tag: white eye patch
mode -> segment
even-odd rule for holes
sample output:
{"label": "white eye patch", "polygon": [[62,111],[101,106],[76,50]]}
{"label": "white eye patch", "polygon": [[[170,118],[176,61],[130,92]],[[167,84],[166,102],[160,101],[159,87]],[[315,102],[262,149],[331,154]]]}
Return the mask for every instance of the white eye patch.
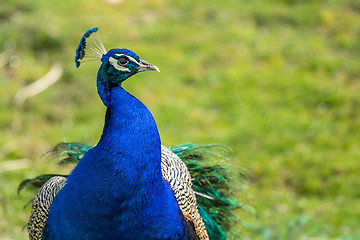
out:
{"label": "white eye patch", "polygon": [[117,63],[117,59],[110,57],[109,56],[109,61],[112,66],[116,69],[120,71],[130,72],[130,69],[127,68],[119,65]]}
{"label": "white eye patch", "polygon": [[128,58],[130,61],[139,65],[139,64],[135,59],[130,56],[123,54],[115,54],[115,55],[120,57],[124,56]]}

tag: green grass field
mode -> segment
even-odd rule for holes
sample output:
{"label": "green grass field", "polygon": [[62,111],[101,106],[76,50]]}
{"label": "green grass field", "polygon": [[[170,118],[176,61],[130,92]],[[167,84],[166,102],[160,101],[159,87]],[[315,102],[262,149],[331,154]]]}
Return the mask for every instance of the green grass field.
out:
{"label": "green grass field", "polygon": [[[243,220],[242,234],[245,239],[360,239],[359,221],[360,215],[360,87],[360,0],[332,0],[324,1],[298,0],[252,1],[230,0],[221,1],[209,0],[155,0],[135,1],[121,0],[115,5],[102,0],[90,1],[3,0],[0,9],[0,125],[1,129],[0,148],[0,239],[27,239],[26,229],[22,231],[31,210],[24,207],[34,193],[27,191],[17,194],[17,186],[23,179],[45,173],[68,172],[69,168],[64,169],[40,156],[57,143],[64,140],[95,144],[101,135],[105,108],[97,95],[95,81],[99,62],[84,63],[79,69],[75,68],[74,53],[82,34],[90,27],[97,27],[107,50],[114,47],[129,48],[160,68],[161,73],[145,73],[136,75],[123,86],[147,105],[157,121],[163,144],[170,145],[188,142],[199,143],[224,143],[232,147],[239,166],[248,169],[250,182],[248,190],[252,195],[246,202],[256,211],[239,210],[239,215]],[[57,63],[62,65],[63,73],[59,81],[44,91],[28,99],[21,105],[14,104],[14,97],[19,89],[41,78]]]}

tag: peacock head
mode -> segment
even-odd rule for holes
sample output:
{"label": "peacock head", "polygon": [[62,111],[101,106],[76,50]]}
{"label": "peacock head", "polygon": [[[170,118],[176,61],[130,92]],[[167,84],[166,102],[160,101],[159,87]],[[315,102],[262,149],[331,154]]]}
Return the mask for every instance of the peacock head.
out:
{"label": "peacock head", "polygon": [[99,69],[97,79],[98,92],[102,100],[107,107],[109,104],[109,93],[112,87],[120,85],[129,77],[139,72],[148,71],[160,71],[156,66],[144,60],[140,59],[138,55],[132,51],[127,49],[112,49],[107,52],[97,33],[98,28],[89,28],[80,41],[80,43],[76,51],[75,61],[77,69],[79,67],[81,62],[96,60],[101,60],[102,63]]}
{"label": "peacock head", "polygon": [[108,80],[115,84],[121,84],[125,80],[131,76],[139,72],[152,70],[155,71],[159,71],[159,69],[154,65],[144,60],[140,59],[138,55],[131,51],[127,49],[112,49],[105,54],[103,54],[101,59],[102,63],[100,70],[101,70],[101,73],[106,75]]}

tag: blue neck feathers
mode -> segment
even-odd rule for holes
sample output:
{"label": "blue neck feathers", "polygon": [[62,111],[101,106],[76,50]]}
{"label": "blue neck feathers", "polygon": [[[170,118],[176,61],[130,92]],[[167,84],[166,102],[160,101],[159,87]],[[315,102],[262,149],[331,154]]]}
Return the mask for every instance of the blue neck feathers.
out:
{"label": "blue neck feathers", "polygon": [[136,182],[142,180],[147,181],[150,179],[162,182],[161,163],[161,142],[156,124],[151,114],[146,106],[119,86],[114,86],[109,93],[110,99],[106,113],[104,130],[100,140],[94,150],[98,154],[107,156],[108,160],[114,162],[114,170],[121,171],[124,178],[132,179]]}
{"label": "blue neck feathers", "polygon": [[[163,182],[161,170],[161,142],[156,123],[147,107],[137,99],[123,89],[120,84],[125,80],[111,73],[113,68],[107,68],[104,63],[99,71],[97,80],[98,90],[100,96],[107,108],[103,133],[99,142],[94,150],[99,154],[107,156],[115,163],[114,170],[121,171],[121,176],[128,182],[130,178],[136,182],[140,180],[147,181],[151,179],[151,181]],[[123,180],[119,179],[120,183]],[[112,81],[108,80],[109,77]]]}

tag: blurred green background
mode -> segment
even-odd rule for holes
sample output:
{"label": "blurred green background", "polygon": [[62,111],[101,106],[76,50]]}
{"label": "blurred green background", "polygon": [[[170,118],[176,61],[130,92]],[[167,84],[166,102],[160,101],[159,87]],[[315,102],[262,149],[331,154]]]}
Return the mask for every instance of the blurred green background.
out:
{"label": "blurred green background", "polygon": [[[99,62],[84,63],[76,70],[74,63],[74,52],[83,33],[90,27],[97,27],[107,50],[116,47],[133,49],[142,58],[158,66],[162,73],[145,73],[134,76],[123,86],[147,105],[157,121],[164,145],[172,145],[188,142],[199,143],[224,143],[232,147],[237,158],[237,164],[249,170],[251,198],[247,201],[257,212],[238,211],[245,227],[241,228],[243,239],[360,239],[359,223],[360,219],[360,146],[360,0],[275,0],[271,1],[213,0],[152,0],[136,1],[122,0],[94,1],[2,0],[0,10],[0,185],[0,239],[27,239],[26,229],[22,231],[31,210],[23,207],[34,194],[28,191],[17,194],[17,186],[22,180],[42,173],[69,172],[40,156],[59,141],[74,141],[95,144],[101,135],[105,109],[96,92],[95,80]],[[62,66],[63,71],[58,82],[21,104],[15,104],[14,97],[18,90],[44,76],[54,66]]]}

